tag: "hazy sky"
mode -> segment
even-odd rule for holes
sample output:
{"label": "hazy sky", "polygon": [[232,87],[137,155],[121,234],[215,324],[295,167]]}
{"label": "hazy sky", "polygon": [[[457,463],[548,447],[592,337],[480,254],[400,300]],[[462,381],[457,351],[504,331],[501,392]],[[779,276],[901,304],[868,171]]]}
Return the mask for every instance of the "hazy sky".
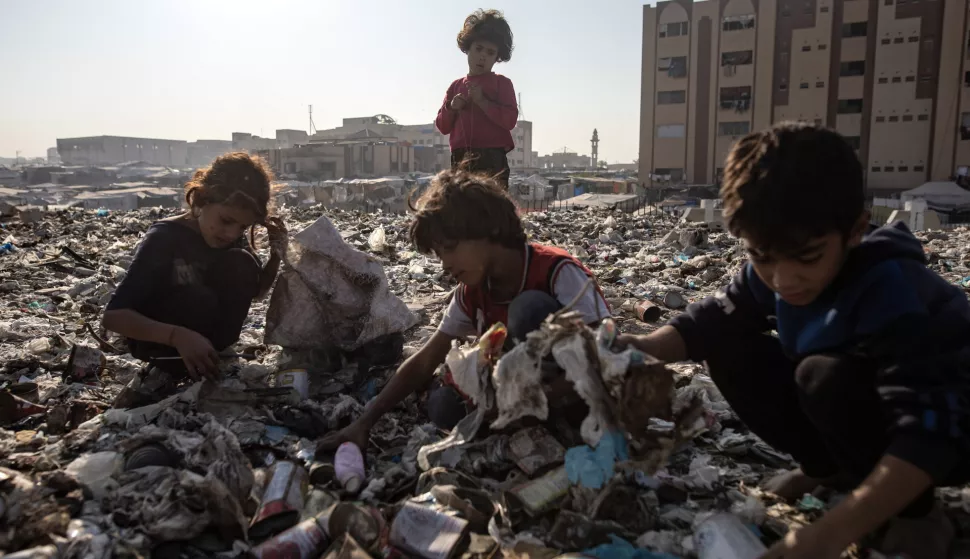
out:
{"label": "hazy sky", "polygon": [[449,83],[467,72],[466,60],[454,42],[464,17],[478,7],[503,9],[516,38],[512,62],[496,66],[496,71],[509,77],[523,97],[524,118],[534,123],[534,149],[544,154],[567,147],[587,154],[593,127],[600,129],[600,157],[611,162],[630,162],[638,155],[642,0],[509,0],[488,5],[460,0],[49,0],[4,0],[0,6],[0,156],[43,156],[57,137],[123,135],[169,139],[229,139],[234,130],[273,137],[277,128],[308,129],[307,105],[312,104],[317,129],[339,126],[341,118],[386,113],[404,125],[432,122]]}

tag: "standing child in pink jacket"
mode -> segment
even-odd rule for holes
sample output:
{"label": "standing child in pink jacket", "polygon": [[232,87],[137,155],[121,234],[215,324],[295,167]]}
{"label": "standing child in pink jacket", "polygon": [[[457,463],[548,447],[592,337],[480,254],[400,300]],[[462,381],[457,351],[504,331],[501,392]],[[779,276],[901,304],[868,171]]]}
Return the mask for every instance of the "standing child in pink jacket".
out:
{"label": "standing child in pink jacket", "polygon": [[469,71],[467,76],[457,79],[449,86],[435,122],[440,133],[449,135],[452,168],[456,169],[463,163],[472,171],[483,172],[497,178],[507,190],[510,171],[506,154],[515,148],[511,132],[517,123],[518,113],[516,98],[512,82],[507,77],[491,72],[495,63],[510,61],[513,48],[513,35],[502,13],[496,10],[479,10],[467,17],[457,39],[459,49],[467,55]]}

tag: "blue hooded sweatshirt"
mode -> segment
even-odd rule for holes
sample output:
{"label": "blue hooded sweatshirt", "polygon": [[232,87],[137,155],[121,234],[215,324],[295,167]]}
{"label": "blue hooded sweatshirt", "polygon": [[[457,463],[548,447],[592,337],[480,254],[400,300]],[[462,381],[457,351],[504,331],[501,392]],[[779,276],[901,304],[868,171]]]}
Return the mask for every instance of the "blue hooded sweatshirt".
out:
{"label": "blue hooded sweatshirt", "polygon": [[812,354],[849,354],[872,360],[877,371],[875,388],[891,421],[891,441],[887,453],[922,468],[940,485],[970,450],[970,424],[970,303],[962,289],[951,284],[927,267],[922,245],[901,222],[874,229],[850,253],[833,282],[808,306],[794,306],[783,302],[757,275],[749,262],[730,283],[716,295],[693,304],[670,322],[684,338],[690,360],[701,362],[725,343],[733,343],[737,335],[765,333],[776,329],[782,347],[795,363]]}

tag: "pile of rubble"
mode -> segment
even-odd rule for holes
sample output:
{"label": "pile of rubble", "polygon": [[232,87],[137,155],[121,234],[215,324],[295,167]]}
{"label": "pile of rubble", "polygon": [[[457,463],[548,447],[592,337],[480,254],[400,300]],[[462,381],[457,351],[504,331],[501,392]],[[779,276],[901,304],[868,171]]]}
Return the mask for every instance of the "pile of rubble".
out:
{"label": "pile of rubble", "polygon": [[[454,348],[447,361],[458,384],[478,405],[451,433],[441,433],[426,421],[420,396],[412,396],[377,423],[364,457],[367,468],[353,488],[338,473],[331,457],[315,455],[315,440],[357,418],[400,362],[348,347],[328,352],[292,351],[264,343],[269,301],[255,301],[231,360],[224,361],[222,381],[194,383],[156,404],[132,410],[111,409],[111,402],[142,365],[125,352],[123,341],[100,330],[100,314],[131,261],[135,245],[152,222],[172,213],[168,209],[125,213],[59,212],[33,224],[5,223],[0,231],[0,520],[0,551],[11,557],[211,556],[356,557],[487,558],[497,553],[550,558],[572,550],[598,557],[647,558],[705,556],[695,543],[698,530],[739,526],[767,543],[822,514],[828,503],[810,495],[792,507],[756,489],[763,478],[793,464],[745,430],[698,364],[663,365],[635,351],[610,349],[616,331],[644,333],[728,282],[743,264],[743,248],[726,233],[678,225],[664,217],[575,211],[530,214],[524,219],[531,239],[565,247],[595,271],[615,316],[593,333],[565,312],[503,356],[497,354],[505,333],[498,327],[476,342]],[[453,284],[434,259],[414,253],[407,240],[407,217],[330,211],[319,207],[285,211],[290,231],[302,231],[325,214],[347,244],[381,263],[389,288],[419,320],[405,335],[404,356],[411,354],[433,333]],[[970,231],[922,233],[932,267],[954,283],[970,287]],[[543,359],[555,359],[573,385],[579,401],[549,401],[537,382]],[[943,490],[942,495],[962,536],[970,534],[970,490]],[[309,385],[298,390],[276,386],[277,372],[296,368],[309,369]]]}

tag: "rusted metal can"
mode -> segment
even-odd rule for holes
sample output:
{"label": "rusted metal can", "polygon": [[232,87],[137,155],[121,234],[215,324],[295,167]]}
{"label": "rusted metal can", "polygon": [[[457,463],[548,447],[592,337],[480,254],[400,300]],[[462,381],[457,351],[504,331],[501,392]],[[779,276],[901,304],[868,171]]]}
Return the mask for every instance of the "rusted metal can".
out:
{"label": "rusted metal can", "polygon": [[65,380],[84,382],[97,380],[101,371],[106,367],[106,359],[103,353],[98,349],[93,347],[81,345],[74,345],[72,348],[65,373]]}
{"label": "rusted metal can", "polygon": [[319,518],[314,517],[306,520],[287,530],[273,538],[266,541],[253,549],[252,554],[256,559],[316,559],[326,548],[329,543],[326,531]]}
{"label": "rusted metal can", "polygon": [[14,395],[27,401],[33,403],[38,403],[39,399],[39,388],[36,382],[22,382],[20,383],[16,383],[9,387],[9,392]]}
{"label": "rusted metal can", "polygon": [[249,528],[249,537],[258,540],[272,536],[296,525],[299,521],[304,504],[304,497],[308,489],[308,476],[304,468],[292,462],[281,461],[274,464],[268,474],[268,478],[256,513]]}
{"label": "rusted metal can", "polygon": [[654,322],[660,319],[661,313],[661,309],[649,300],[642,300],[635,307],[635,311],[638,319],[644,322]]}
{"label": "rusted metal can", "polygon": [[47,408],[43,406],[30,402],[14,395],[6,391],[0,392],[0,425],[11,423],[32,415],[46,412]]}

